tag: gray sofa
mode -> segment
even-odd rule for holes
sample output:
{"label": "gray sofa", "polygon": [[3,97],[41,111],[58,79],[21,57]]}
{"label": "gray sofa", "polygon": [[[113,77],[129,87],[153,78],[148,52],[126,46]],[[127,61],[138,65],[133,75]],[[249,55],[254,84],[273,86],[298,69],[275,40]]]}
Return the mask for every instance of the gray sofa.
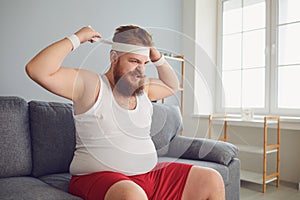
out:
{"label": "gray sofa", "polygon": [[[27,102],[23,99],[18,97],[0,97],[0,200],[37,200],[78,200],[79,198],[68,193],[68,187],[71,176],[69,173],[69,165],[72,159],[75,146],[75,129],[72,114],[72,105],[61,103],[35,101]],[[182,129],[181,117],[179,111],[176,107],[163,104],[158,104],[154,103],[154,108],[153,121],[151,131],[152,138],[157,149],[160,161],[172,161],[177,162],[192,163],[196,165],[214,168],[221,173],[226,187],[226,200],[235,200],[239,199],[240,177],[240,162],[236,157],[237,151],[236,147],[228,143],[214,141],[206,139],[190,138],[178,135]]]}

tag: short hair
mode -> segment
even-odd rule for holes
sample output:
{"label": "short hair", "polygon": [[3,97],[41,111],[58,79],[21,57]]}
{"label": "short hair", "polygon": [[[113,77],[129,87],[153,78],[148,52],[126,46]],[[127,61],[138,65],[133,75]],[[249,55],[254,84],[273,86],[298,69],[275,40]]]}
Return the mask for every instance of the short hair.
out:
{"label": "short hair", "polygon": [[116,29],[112,40],[115,42],[131,44],[136,45],[141,45],[149,47],[153,46],[152,37],[146,30],[137,26],[133,25],[125,25],[117,28]]}

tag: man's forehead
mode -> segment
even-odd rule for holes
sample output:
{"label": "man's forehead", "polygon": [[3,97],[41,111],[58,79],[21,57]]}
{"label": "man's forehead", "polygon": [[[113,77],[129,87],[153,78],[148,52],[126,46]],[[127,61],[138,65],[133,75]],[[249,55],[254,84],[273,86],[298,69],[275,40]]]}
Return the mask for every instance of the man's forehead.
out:
{"label": "man's forehead", "polygon": [[149,56],[142,55],[133,53],[125,53],[124,55],[128,56],[126,57],[130,59],[135,59],[140,61],[143,62],[148,62],[149,60]]}

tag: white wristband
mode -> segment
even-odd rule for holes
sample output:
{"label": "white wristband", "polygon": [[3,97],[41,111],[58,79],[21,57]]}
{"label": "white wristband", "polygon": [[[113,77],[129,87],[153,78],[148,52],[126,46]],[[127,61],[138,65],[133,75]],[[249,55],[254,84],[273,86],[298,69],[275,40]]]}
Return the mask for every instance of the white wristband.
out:
{"label": "white wristband", "polygon": [[80,41],[78,37],[74,34],[66,38],[69,39],[73,46],[73,50],[72,48],[73,51],[80,46]]}
{"label": "white wristband", "polygon": [[161,58],[158,60],[152,63],[157,67],[163,65],[165,61],[165,58],[163,54],[162,54]]}

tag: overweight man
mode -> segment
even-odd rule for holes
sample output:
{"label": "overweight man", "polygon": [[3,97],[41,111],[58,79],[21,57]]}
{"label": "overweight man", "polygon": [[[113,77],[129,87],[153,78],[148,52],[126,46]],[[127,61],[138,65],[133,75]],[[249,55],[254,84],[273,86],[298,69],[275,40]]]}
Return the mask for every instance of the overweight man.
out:
{"label": "overweight man", "polygon": [[[178,89],[179,84],[175,73],[162,54],[154,47],[151,36],[145,29],[131,25],[117,27],[112,40],[110,55],[110,69],[104,74],[99,74],[83,69],[61,66],[67,55],[84,43],[91,42],[101,39],[101,35],[90,26],[84,27],[71,36],[62,39],[50,45],[37,54],[26,66],[26,71],[30,78],[50,92],[70,100],[73,102],[76,131],[76,146],[73,159],[70,166],[70,172],[72,176],[69,187],[69,192],[86,200],[188,200],[225,200],[224,184],[222,178],[216,170],[180,163],[158,163],[156,150],[150,136],[151,119],[153,110],[151,102],[173,95]],[[148,62],[152,62],[158,71],[158,78],[145,77],[145,67]]]}

